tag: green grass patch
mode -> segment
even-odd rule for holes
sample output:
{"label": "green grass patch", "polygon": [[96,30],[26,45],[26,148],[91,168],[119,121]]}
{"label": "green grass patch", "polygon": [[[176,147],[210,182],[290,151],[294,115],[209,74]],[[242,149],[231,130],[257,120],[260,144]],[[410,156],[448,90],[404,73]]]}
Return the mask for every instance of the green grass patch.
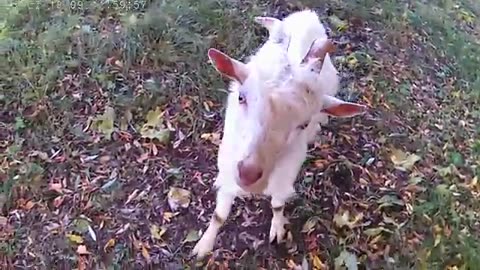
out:
{"label": "green grass patch", "polygon": [[419,257],[419,265],[426,267],[421,269],[444,269],[448,266],[456,266],[460,269],[474,269],[480,262],[478,255],[480,252],[480,244],[477,232],[474,231],[478,217],[479,205],[476,199],[467,190],[463,190],[454,184],[450,185],[444,184],[430,187],[426,198],[419,203],[415,208],[416,224],[419,228],[423,226],[429,229],[430,233],[423,245],[425,254]]}
{"label": "green grass patch", "polygon": [[[480,22],[480,10],[478,2],[466,0],[459,1],[445,0],[434,0],[411,3],[388,0],[375,1],[371,0],[359,0],[346,3],[355,15],[377,23],[388,33],[392,35],[402,35],[402,31],[412,27],[419,34],[425,37],[425,47],[432,59],[443,59],[437,73],[440,78],[451,77],[455,76],[457,85],[471,97],[479,100],[480,96],[480,57],[480,41],[478,33]],[[418,62],[421,66],[426,63]]]}

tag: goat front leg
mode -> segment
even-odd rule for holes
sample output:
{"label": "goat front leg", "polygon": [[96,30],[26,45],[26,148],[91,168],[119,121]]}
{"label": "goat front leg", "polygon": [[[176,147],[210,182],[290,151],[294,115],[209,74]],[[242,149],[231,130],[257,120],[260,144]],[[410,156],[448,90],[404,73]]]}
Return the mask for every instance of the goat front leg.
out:
{"label": "goat front leg", "polygon": [[283,214],[286,201],[285,199],[281,199],[277,197],[272,196],[271,203],[272,210],[273,214],[270,231],[269,238],[271,244],[276,238],[278,243],[282,242],[284,238],[286,232],[285,225],[289,223],[287,219]]}
{"label": "goat front leg", "polygon": [[192,251],[192,255],[196,255],[198,259],[202,258],[208,253],[212,251],[218,231],[226,220],[231,210],[236,195],[226,192],[220,188],[217,193],[216,200],[216,207],[213,214],[209,225],[207,229],[202,236]]}

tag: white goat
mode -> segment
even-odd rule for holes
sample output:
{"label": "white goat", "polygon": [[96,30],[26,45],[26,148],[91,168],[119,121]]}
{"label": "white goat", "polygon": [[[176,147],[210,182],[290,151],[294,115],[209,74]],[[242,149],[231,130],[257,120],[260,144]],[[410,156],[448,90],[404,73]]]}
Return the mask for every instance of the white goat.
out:
{"label": "white goat", "polygon": [[[293,185],[302,164],[306,157],[309,129],[315,128],[311,120],[319,113],[326,113],[333,116],[350,117],[364,112],[365,106],[343,101],[332,96],[319,94],[309,88],[307,83],[297,79],[288,58],[285,43],[272,40],[267,42],[245,64],[213,48],[208,50],[208,57],[219,73],[231,79],[224,126],[224,131],[217,158],[218,173],[214,185],[217,189],[216,206],[208,227],[192,251],[198,258],[202,258],[212,250],[219,230],[227,218],[236,197],[254,193],[270,196],[273,215],[269,238],[271,242],[276,238],[279,243],[283,240],[285,232],[284,225],[288,222],[283,213],[284,204],[295,192]],[[323,59],[331,46],[331,40],[314,41],[315,46],[311,46],[305,57],[306,63],[314,61],[314,58]]]}
{"label": "white goat", "polygon": [[[306,82],[311,89],[325,95],[335,96],[338,91],[339,85],[339,78],[337,69],[334,66],[328,52],[324,60],[320,62],[318,58],[310,57],[310,62],[307,62],[306,56],[309,51],[316,51],[309,48],[316,45],[313,41],[322,42],[328,39],[325,28],[320,21],[318,15],[313,11],[307,9],[290,14],[282,20],[272,17],[256,17],[255,21],[269,30],[269,40],[283,40],[288,39],[290,42],[288,48],[288,59],[296,73],[299,80]],[[328,123],[328,115],[319,113],[317,121],[324,125]]]}

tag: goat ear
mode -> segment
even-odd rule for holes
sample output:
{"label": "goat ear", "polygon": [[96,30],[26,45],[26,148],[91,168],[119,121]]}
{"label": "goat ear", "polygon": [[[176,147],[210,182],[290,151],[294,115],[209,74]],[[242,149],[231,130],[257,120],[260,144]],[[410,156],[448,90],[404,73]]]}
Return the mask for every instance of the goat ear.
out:
{"label": "goat ear", "polygon": [[322,97],[324,103],[321,112],[336,117],[341,117],[345,118],[347,117],[351,117],[362,114],[366,112],[367,108],[366,106],[354,103],[344,101],[340,99],[330,96],[325,95]]}
{"label": "goat ear", "polygon": [[248,75],[248,70],[245,64],[237,60],[232,58],[220,51],[216,49],[210,48],[208,51],[208,56],[210,60],[218,72],[227,77],[238,82],[243,83]]}
{"label": "goat ear", "polygon": [[324,59],[328,53],[333,53],[336,49],[334,44],[333,43],[330,39],[317,39],[312,42],[312,43],[309,49],[309,50],[304,58],[301,63],[306,63],[313,59],[322,63]]}
{"label": "goat ear", "polygon": [[254,18],[254,21],[259,24],[266,28],[270,32],[272,31],[275,24],[279,22],[282,22],[278,19],[273,17],[266,17],[258,16]]}

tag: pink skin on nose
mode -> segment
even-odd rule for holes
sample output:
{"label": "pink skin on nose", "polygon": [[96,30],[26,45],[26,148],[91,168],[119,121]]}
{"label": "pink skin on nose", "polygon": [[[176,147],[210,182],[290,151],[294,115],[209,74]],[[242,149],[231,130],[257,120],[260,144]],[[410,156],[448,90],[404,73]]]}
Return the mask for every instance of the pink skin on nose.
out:
{"label": "pink skin on nose", "polygon": [[261,168],[257,165],[251,162],[246,161],[240,161],[237,165],[239,173],[240,179],[241,184],[245,186],[249,186],[253,184],[259,180],[262,176],[263,173]]}

